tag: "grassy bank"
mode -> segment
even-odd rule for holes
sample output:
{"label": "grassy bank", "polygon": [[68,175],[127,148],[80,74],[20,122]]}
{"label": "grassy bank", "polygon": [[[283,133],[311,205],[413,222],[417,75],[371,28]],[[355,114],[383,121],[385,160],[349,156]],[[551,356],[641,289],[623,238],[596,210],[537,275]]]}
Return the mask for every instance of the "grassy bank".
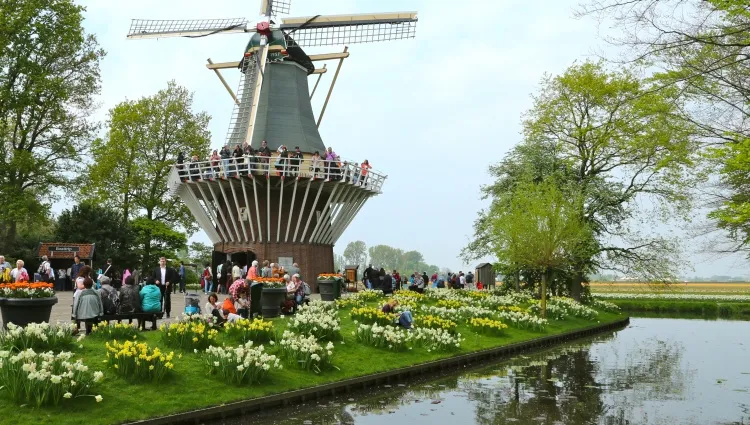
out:
{"label": "grassy bank", "polygon": [[[267,380],[259,384],[236,386],[223,383],[220,378],[207,374],[203,359],[193,352],[175,350],[174,371],[163,383],[143,383],[121,378],[103,366],[106,354],[103,341],[87,338],[73,351],[94,369],[105,371],[105,379],[94,392],[103,396],[104,402],[96,403],[90,398],[76,399],[64,403],[59,407],[37,408],[16,405],[5,398],[0,398],[0,416],[4,424],[113,424],[166,415],[291,390],[303,388],[412,365],[457,355],[589,327],[601,323],[609,323],[623,318],[622,314],[600,312],[597,320],[588,320],[572,317],[562,320],[551,320],[544,332],[510,328],[501,336],[487,336],[476,334],[463,322],[459,323],[458,330],[465,338],[460,348],[452,352],[430,352],[420,348],[396,353],[359,344],[352,334],[357,326],[349,317],[349,309],[341,309],[338,313],[341,320],[342,341],[335,342],[334,361],[336,368],[318,374],[301,370],[285,365],[285,369],[272,371]],[[142,332],[138,339],[151,345],[165,348],[160,341],[161,331]],[[287,326],[288,318],[273,319],[275,328],[280,332]],[[234,345],[236,341],[230,341],[222,334],[219,341]],[[381,301],[368,304],[375,307]],[[266,345],[273,354],[274,348]]]}
{"label": "grassy bank", "polygon": [[688,301],[666,300],[637,300],[615,299],[606,299],[619,306],[623,311],[634,312],[680,313],[711,317],[738,317],[736,316],[750,317],[750,303],[721,303],[709,301]]}

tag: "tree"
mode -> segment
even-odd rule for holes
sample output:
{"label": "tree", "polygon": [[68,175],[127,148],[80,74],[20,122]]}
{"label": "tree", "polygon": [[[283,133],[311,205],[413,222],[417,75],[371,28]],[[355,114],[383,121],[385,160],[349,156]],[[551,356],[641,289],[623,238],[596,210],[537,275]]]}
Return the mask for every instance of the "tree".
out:
{"label": "tree", "polygon": [[[490,170],[497,179],[495,184],[484,188],[484,194],[495,202],[506,198],[503,194],[512,193],[526,168],[536,180],[556,175],[555,181],[581,195],[579,213],[591,230],[591,241],[586,242],[586,255],[577,259],[573,268],[572,293],[577,299],[586,273],[598,268],[605,268],[636,276],[649,281],[672,281],[679,264],[679,246],[674,240],[642,229],[652,227],[641,225],[669,217],[684,217],[690,209],[689,184],[685,169],[694,163],[693,127],[679,118],[680,101],[674,90],[654,90],[628,69],[608,73],[601,63],[587,62],[569,67],[561,76],[544,78],[539,95],[534,96],[534,104],[523,120],[524,140],[497,166]],[[481,213],[474,229],[476,238],[463,252],[465,259],[480,257],[489,233],[488,221]]]}
{"label": "tree", "polygon": [[369,248],[370,264],[377,268],[384,268],[389,270],[396,269],[400,263],[403,252],[399,249],[394,248],[387,245],[380,244]]}
{"label": "tree", "polygon": [[204,155],[208,151],[210,134],[207,128],[210,117],[204,112],[192,113],[193,94],[172,81],[155,95],[135,101],[124,101],[110,110],[108,123],[109,131],[106,138],[95,140],[92,145],[94,164],[89,168],[88,181],[83,194],[120,210],[123,220],[138,220],[132,223],[137,232],[138,250],[142,254],[141,263],[145,266],[158,256],[153,252],[184,245],[187,241],[179,242],[171,229],[176,226],[189,235],[196,230],[195,220],[185,205],[175,196],[169,194],[167,181],[171,168],[180,152],[190,155]]}
{"label": "tree", "polygon": [[189,244],[188,250],[189,260],[197,265],[202,268],[206,263],[211,264],[212,261],[213,247],[199,242],[193,242]]}
{"label": "tree", "polygon": [[139,217],[131,221],[134,234],[134,250],[139,261],[139,266],[143,269],[147,270],[157,265],[160,257],[176,258],[179,251],[187,248],[187,238],[184,233],[174,229],[168,224],[156,220],[152,220],[146,217]]}
{"label": "tree", "polygon": [[541,290],[541,304],[542,316],[546,316],[546,295],[552,271],[565,269],[577,256],[579,251],[590,239],[590,230],[584,221],[579,206],[582,201],[582,195],[562,192],[552,177],[537,183],[529,180],[517,184],[516,189],[509,194],[503,208],[499,208],[501,203],[495,204],[488,215],[491,225],[493,238],[491,247],[500,262],[513,264],[542,273]]}
{"label": "tree", "polygon": [[90,201],[85,201],[62,212],[58,218],[58,223],[55,234],[54,240],[75,243],[96,243],[96,248],[94,252],[95,260],[102,263],[108,258],[113,259],[113,265],[119,269],[133,266],[137,260],[130,248],[134,237],[133,231],[127,223],[123,226],[123,222],[119,212],[111,208],[99,205]]}
{"label": "tree", "polygon": [[745,164],[744,173],[748,173],[746,145],[750,137],[750,84],[750,11],[745,0],[665,0],[655,1],[595,0],[581,10],[580,15],[591,15],[603,20],[612,20],[623,36],[607,38],[610,43],[624,47],[627,54],[621,62],[644,63],[657,70],[654,76],[656,90],[679,90],[681,100],[680,117],[696,126],[707,151],[706,173],[719,173],[719,184],[710,183],[702,189],[701,197],[712,211],[708,216],[715,228],[727,230],[729,246],[713,241],[705,245],[718,247],[719,252],[750,251],[750,241],[747,230],[750,225],[750,214],[741,213],[750,209],[746,186],[737,185],[738,164]]}
{"label": "tree", "polygon": [[0,157],[0,194],[3,199],[3,207],[0,211],[0,251],[7,252],[15,243],[19,224],[32,223],[44,217],[57,189],[67,188],[76,170],[75,164],[86,149],[96,127],[91,117],[95,106],[94,96],[100,92],[99,62],[104,55],[93,35],[85,34],[82,25],[84,9],[69,0],[6,0],[0,3],[0,141],[3,153]]}
{"label": "tree", "polygon": [[345,265],[359,265],[364,267],[367,262],[367,247],[364,241],[351,241],[346,247],[343,254],[344,260]]}
{"label": "tree", "polygon": [[[346,262],[345,258],[341,255],[334,253],[334,270],[338,271],[343,270],[346,264]],[[367,267],[363,264],[360,265],[360,270],[362,270]]]}

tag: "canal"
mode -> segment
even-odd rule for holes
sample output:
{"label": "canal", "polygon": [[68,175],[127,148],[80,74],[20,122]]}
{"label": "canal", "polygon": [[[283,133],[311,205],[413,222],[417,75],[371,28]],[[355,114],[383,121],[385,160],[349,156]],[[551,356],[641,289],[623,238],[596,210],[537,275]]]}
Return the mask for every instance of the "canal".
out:
{"label": "canal", "polygon": [[391,385],[384,385],[364,391],[247,416],[213,422],[227,424],[281,425],[352,424],[372,425],[395,424],[426,425],[512,424],[516,425],[567,424],[639,425],[644,424],[750,424],[750,321],[705,320],[666,318],[633,318],[627,328],[542,351],[450,373]]}

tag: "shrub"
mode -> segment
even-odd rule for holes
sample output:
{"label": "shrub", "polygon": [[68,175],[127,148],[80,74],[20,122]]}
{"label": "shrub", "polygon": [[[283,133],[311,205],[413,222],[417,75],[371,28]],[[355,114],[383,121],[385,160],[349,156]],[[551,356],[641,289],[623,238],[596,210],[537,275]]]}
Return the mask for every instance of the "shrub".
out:
{"label": "shrub", "polygon": [[275,338],[275,332],[273,328],[273,322],[267,321],[260,319],[241,319],[231,323],[226,323],[224,329],[225,333],[231,338],[243,342],[251,341],[256,342],[267,342]]}
{"label": "shrub", "polygon": [[[62,400],[85,396],[93,396],[89,392],[95,385],[103,379],[103,373],[99,371],[93,372],[80,360],[70,362],[73,354],[69,352],[63,352],[56,354],[50,351],[37,354],[33,349],[27,349],[14,354],[9,351],[0,351],[0,380],[3,390],[16,402],[22,404],[32,404],[38,407],[45,405],[58,405]],[[102,401],[102,397],[98,394],[95,398],[97,402]]]}
{"label": "shrub", "polygon": [[367,307],[363,307],[359,308],[353,308],[350,313],[352,320],[366,324],[376,324],[383,326],[393,324],[398,317],[398,315],[394,313],[384,313],[379,308]]}
{"label": "shrub", "polygon": [[203,358],[211,374],[217,374],[227,381],[234,384],[253,383],[259,382],[264,379],[272,368],[283,369],[277,356],[265,353],[263,345],[252,347],[254,342],[250,341],[237,347],[222,347],[210,346],[205,352]]}
{"label": "shrub", "polygon": [[174,366],[172,362],[174,354],[173,352],[167,353],[163,352],[157,347],[151,348],[145,343],[138,343],[128,340],[121,343],[116,340],[111,343],[105,343],[107,354],[106,363],[115,370],[115,372],[123,377],[140,380],[161,381],[172,370]]}
{"label": "shrub", "polygon": [[499,321],[485,318],[473,318],[469,320],[469,325],[475,332],[488,335],[498,336],[504,334],[505,329],[509,327],[503,323]]}
{"label": "shrub", "polygon": [[289,331],[284,331],[282,338],[279,344],[281,356],[290,363],[306,370],[312,370],[319,374],[323,370],[333,367],[332,360],[334,346],[331,341],[324,347],[320,345],[314,336],[302,336]]}
{"label": "shrub", "polygon": [[109,324],[106,320],[93,327],[90,337],[111,340],[126,340],[137,339],[139,331],[138,330],[137,324],[129,324],[117,323]]}
{"label": "shrub", "polygon": [[161,334],[161,340],[168,346],[185,350],[204,349],[210,345],[215,339],[218,333],[217,329],[212,329],[209,325],[202,321],[182,321],[168,325],[162,324],[160,328]]}
{"label": "shrub", "polygon": [[71,323],[59,323],[56,325],[51,325],[47,323],[31,323],[24,327],[20,327],[12,323],[8,323],[6,331],[0,332],[0,346],[12,351],[21,351],[29,349],[40,351],[45,350],[60,351],[72,346],[74,339],[74,333],[76,326]]}
{"label": "shrub", "polygon": [[393,351],[401,351],[407,349],[407,344],[410,339],[410,333],[404,329],[394,326],[380,326],[377,324],[368,325],[364,324],[360,324],[355,332],[351,332],[356,336],[357,341],[370,346],[381,348],[386,348]]}

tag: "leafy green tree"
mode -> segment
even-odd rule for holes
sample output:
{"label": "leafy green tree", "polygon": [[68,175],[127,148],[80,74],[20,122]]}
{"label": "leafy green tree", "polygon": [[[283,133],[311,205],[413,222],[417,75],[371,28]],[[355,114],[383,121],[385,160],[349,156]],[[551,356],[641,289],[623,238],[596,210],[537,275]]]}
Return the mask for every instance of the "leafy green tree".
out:
{"label": "leafy green tree", "polygon": [[[334,270],[344,270],[345,264],[346,266],[346,261],[342,254],[341,255],[334,253]],[[367,267],[363,264],[361,265],[360,266],[359,273]]]}
{"label": "leafy green tree", "polygon": [[130,247],[133,241],[134,235],[129,223],[124,224],[119,212],[111,208],[99,205],[90,201],[85,201],[62,212],[59,217],[54,239],[56,241],[76,243],[96,243],[96,248],[94,254],[96,261],[101,264],[108,258],[112,258],[114,267],[119,270],[125,267],[132,267],[137,261]]}
{"label": "leafy green tree", "polygon": [[717,228],[727,231],[730,245],[720,244],[720,237],[706,245],[715,246],[719,252],[750,251],[750,240],[747,236],[747,230],[750,225],[750,214],[742,213],[750,208],[747,187],[738,183],[738,173],[750,173],[747,158],[747,142],[750,138],[750,87],[747,83],[750,79],[750,9],[746,0],[659,0],[592,0],[579,13],[594,16],[603,21],[613,22],[620,36],[607,38],[609,42],[622,47],[627,54],[624,61],[643,63],[657,70],[653,77],[655,90],[679,91],[681,107],[678,112],[683,119],[693,124],[700,134],[707,156],[706,173],[719,173],[719,185],[713,180],[706,186],[701,188],[701,197],[712,209],[708,216]]}
{"label": "leafy green tree", "polygon": [[369,248],[368,252],[370,259],[369,263],[378,268],[393,269],[397,268],[401,260],[403,254],[402,250],[386,245],[381,244]]}
{"label": "leafy green tree", "polygon": [[507,202],[495,204],[488,215],[491,225],[493,238],[491,248],[500,262],[514,264],[527,269],[536,270],[542,273],[541,290],[541,303],[542,315],[546,315],[546,296],[552,272],[556,270],[564,270],[576,256],[578,251],[590,240],[590,229],[584,221],[579,208],[582,198],[579,194],[562,192],[552,177],[539,182],[527,181],[519,182],[513,192],[507,194]]}
{"label": "leafy green tree", "polygon": [[0,3],[0,143],[2,150],[0,157],[0,195],[3,200],[3,207],[0,211],[0,251],[6,251],[15,245],[19,225],[37,222],[47,215],[49,206],[55,199],[55,190],[68,187],[76,172],[75,164],[86,149],[97,126],[91,117],[96,105],[94,99],[100,88],[99,62],[104,55],[94,36],[85,33],[82,26],[84,9],[69,0],[5,0]]}
{"label": "leafy green tree", "polygon": [[345,249],[343,255],[345,265],[359,265],[363,267],[367,267],[365,265],[367,261],[367,247],[365,242],[359,240],[357,241],[353,241],[348,244]]}
{"label": "leafy green tree", "polygon": [[[679,265],[679,247],[675,240],[645,230],[653,226],[633,225],[658,222],[665,218],[684,216],[690,209],[690,182],[684,171],[692,163],[696,145],[692,139],[693,127],[679,118],[680,103],[676,92],[668,90],[655,91],[627,69],[609,73],[601,63],[585,62],[571,67],[558,77],[546,77],[530,111],[524,117],[524,140],[499,164],[489,170],[497,180],[493,185],[484,188],[485,196],[492,198],[494,205],[508,199],[504,194],[513,193],[526,169],[536,181],[555,175],[563,190],[581,194],[578,212],[592,231],[584,249],[573,251],[578,255],[572,268],[572,293],[577,299],[586,274],[598,268],[612,269],[650,281],[667,281],[673,278]],[[475,239],[463,252],[465,258],[477,258],[485,254],[491,227],[483,214],[475,224]],[[503,273],[520,270],[516,265],[508,264]],[[644,201],[654,206],[649,209]]]}
{"label": "leafy green tree", "polygon": [[212,261],[213,247],[209,245],[198,242],[191,242],[188,248],[189,260],[194,263],[198,265],[198,267],[202,269],[202,268],[206,263],[211,264]]}
{"label": "leafy green tree", "polygon": [[106,138],[95,140],[92,145],[94,163],[89,169],[83,195],[119,209],[124,220],[132,220],[142,264],[149,265],[161,254],[167,254],[172,249],[178,249],[186,244],[185,234],[189,235],[197,229],[194,218],[184,204],[175,196],[169,196],[167,182],[170,171],[180,151],[187,155],[204,155],[208,152],[210,135],[207,128],[210,117],[204,112],[196,113],[192,112],[193,95],[186,89],[170,81],[166,88],[151,96],[135,101],[124,101],[110,110],[108,123],[109,131]]}

